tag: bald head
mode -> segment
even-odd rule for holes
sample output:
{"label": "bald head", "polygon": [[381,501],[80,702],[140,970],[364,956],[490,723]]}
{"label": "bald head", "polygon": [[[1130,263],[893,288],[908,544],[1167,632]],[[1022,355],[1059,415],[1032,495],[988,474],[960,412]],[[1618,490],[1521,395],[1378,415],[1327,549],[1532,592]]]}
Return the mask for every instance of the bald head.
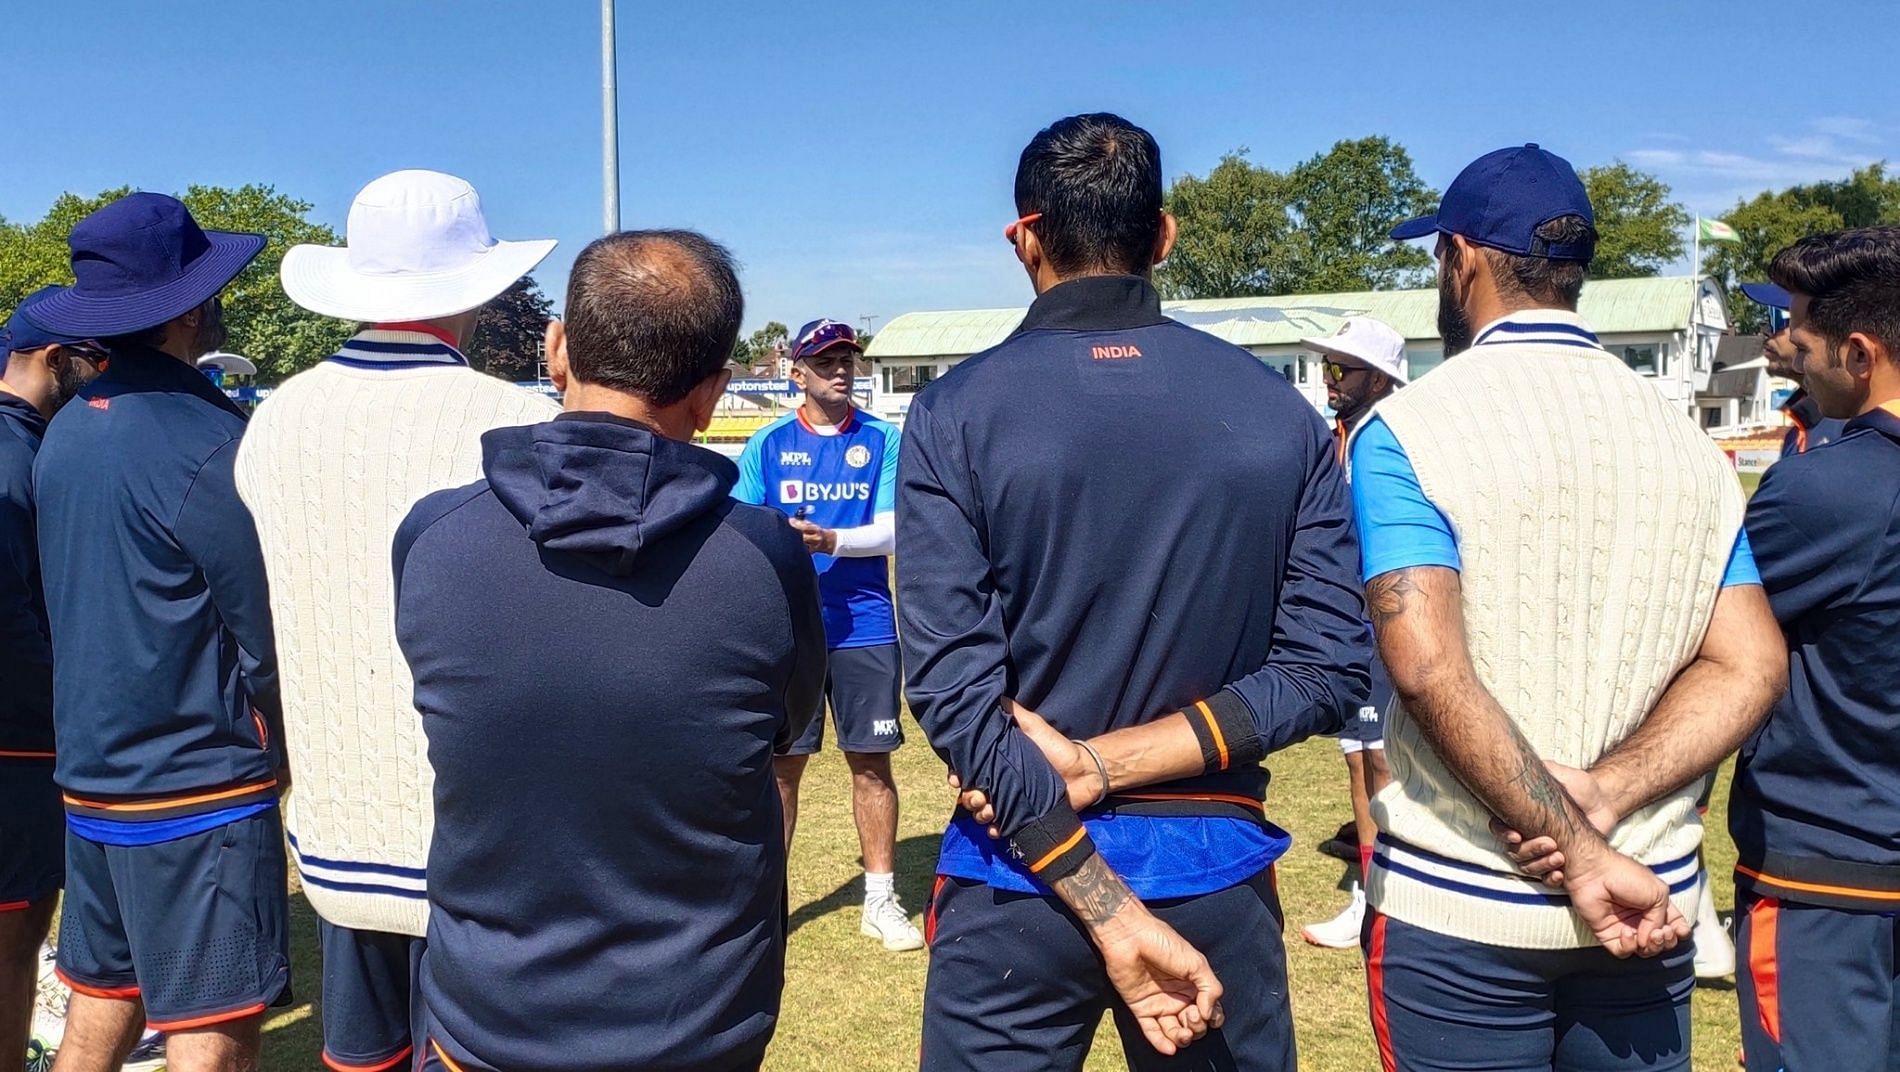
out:
{"label": "bald head", "polygon": [[705,380],[723,371],[732,353],[743,314],[743,301],[730,252],[697,232],[681,230],[623,231],[597,240],[584,249],[572,267],[564,317],[569,374],[578,382],[628,393],[661,407],[674,405]]}

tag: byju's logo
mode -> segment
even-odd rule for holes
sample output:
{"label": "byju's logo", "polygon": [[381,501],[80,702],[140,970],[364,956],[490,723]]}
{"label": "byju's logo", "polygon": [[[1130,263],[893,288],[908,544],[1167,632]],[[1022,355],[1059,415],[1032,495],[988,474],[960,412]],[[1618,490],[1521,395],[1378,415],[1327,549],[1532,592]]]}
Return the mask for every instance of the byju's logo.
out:
{"label": "byju's logo", "polygon": [[808,467],[812,465],[812,459],[810,453],[806,451],[785,450],[781,451],[779,463],[782,466],[803,466]]}
{"label": "byju's logo", "polygon": [[867,482],[824,483],[809,481],[785,480],[780,483],[780,502],[786,504],[822,502],[868,501],[871,497],[871,485]]}
{"label": "byju's logo", "polygon": [[802,503],[805,498],[804,493],[805,485],[803,481],[786,480],[781,482],[780,491],[780,499],[782,503]]}

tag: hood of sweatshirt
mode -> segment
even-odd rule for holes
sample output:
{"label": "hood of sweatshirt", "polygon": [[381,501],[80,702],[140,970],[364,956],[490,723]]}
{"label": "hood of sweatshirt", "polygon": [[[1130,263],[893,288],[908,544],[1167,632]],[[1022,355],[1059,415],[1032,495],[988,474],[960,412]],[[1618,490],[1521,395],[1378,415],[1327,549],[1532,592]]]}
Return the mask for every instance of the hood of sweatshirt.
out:
{"label": "hood of sweatshirt", "polygon": [[528,529],[531,540],[548,549],[586,556],[615,576],[632,574],[642,551],[711,511],[728,508],[738,469],[731,461],[710,450],[666,438],[635,421],[601,413],[569,413],[543,424],[493,430],[482,436],[484,473],[501,504]]}

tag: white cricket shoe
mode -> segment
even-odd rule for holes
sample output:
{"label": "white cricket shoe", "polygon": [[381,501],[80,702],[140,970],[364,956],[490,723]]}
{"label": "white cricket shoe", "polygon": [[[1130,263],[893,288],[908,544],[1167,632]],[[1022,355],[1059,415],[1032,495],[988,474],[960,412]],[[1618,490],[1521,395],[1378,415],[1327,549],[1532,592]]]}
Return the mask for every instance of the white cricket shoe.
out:
{"label": "white cricket shoe", "polygon": [[1693,931],[1694,953],[1693,963],[1695,978],[1705,980],[1717,980],[1733,975],[1736,969],[1736,953],[1733,941],[1718,917],[1712,889],[1704,872],[1699,909]]}
{"label": "white cricket shoe", "polygon": [[1363,887],[1356,883],[1352,886],[1352,898],[1347,907],[1335,917],[1325,922],[1310,924],[1301,929],[1301,936],[1308,943],[1319,947],[1339,949],[1359,947],[1361,937],[1361,930],[1367,907]]}
{"label": "white cricket shoe", "polygon": [[883,947],[888,951],[911,951],[923,948],[925,943],[922,935],[912,923],[895,894],[868,901],[864,905],[861,924],[861,934],[881,940]]}

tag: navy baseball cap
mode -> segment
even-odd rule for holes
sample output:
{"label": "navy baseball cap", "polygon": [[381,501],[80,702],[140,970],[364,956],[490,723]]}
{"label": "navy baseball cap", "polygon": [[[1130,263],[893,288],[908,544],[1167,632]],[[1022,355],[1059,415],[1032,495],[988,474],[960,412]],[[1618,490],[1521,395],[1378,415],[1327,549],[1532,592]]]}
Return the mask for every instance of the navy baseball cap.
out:
{"label": "navy baseball cap", "polygon": [[1787,311],[1791,309],[1792,302],[1789,292],[1780,286],[1770,282],[1743,283],[1740,289],[1750,300],[1774,310]]}
{"label": "navy baseball cap", "polygon": [[810,322],[800,328],[794,339],[790,351],[792,361],[806,360],[828,350],[844,345],[861,352],[862,348],[855,331],[848,324],[830,319],[822,319]]}
{"label": "navy baseball cap", "polygon": [[27,311],[48,297],[66,291],[66,286],[50,285],[30,293],[14,311],[0,333],[0,356],[10,352],[38,350],[48,346],[56,345],[76,347],[94,345],[92,339],[47,330],[32,320]]}
{"label": "navy baseball cap", "polygon": [[[1561,260],[1589,261],[1595,251],[1594,214],[1584,186],[1568,161],[1533,144],[1490,152],[1465,168],[1447,189],[1436,213],[1400,223],[1389,234],[1395,240],[1410,240],[1436,233],[1459,235],[1476,244],[1513,254]],[[1572,215],[1583,217],[1594,231],[1587,242],[1549,243],[1535,237],[1535,229],[1554,219]]]}

